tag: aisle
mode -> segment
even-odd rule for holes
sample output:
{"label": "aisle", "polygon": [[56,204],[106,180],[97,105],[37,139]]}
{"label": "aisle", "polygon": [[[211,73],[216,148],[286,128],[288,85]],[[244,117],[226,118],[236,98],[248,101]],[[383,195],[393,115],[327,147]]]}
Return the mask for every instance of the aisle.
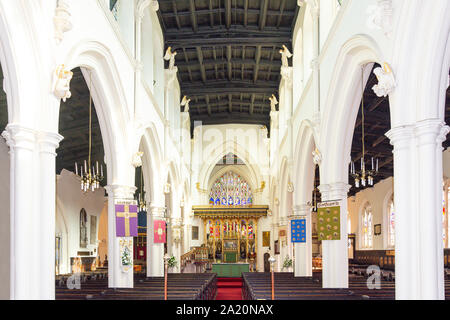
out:
{"label": "aisle", "polygon": [[218,288],[217,293],[216,300],[242,300],[242,278],[218,278],[217,287]]}

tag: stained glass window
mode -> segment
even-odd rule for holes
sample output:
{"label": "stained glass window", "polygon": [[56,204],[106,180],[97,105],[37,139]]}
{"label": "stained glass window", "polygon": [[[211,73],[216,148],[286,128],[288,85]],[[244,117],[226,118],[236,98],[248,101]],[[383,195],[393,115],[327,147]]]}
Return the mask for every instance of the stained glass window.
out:
{"label": "stained glass window", "polygon": [[366,248],[372,248],[373,242],[373,219],[371,207],[368,205],[364,208],[363,215],[363,231],[363,247]]}
{"label": "stained glass window", "polygon": [[210,205],[235,206],[247,206],[252,205],[253,200],[252,193],[251,189],[247,182],[239,175],[233,172],[234,171],[229,171],[221,177],[215,181],[211,189],[210,194],[210,199],[209,201]]}

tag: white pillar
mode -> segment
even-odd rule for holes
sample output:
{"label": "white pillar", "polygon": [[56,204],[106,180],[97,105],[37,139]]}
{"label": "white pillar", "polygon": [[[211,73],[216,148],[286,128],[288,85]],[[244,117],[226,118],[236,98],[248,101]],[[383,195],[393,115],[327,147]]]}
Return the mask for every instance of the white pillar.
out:
{"label": "white pillar", "polygon": [[40,205],[39,223],[40,251],[40,260],[39,258],[41,272],[40,273],[40,295],[41,299],[55,299],[55,219],[56,207],[55,203],[56,191],[56,174],[55,161],[56,155],[55,151],[63,137],[56,133],[40,133],[37,135],[39,146],[39,165],[40,183],[39,187]]}
{"label": "white pillar", "polygon": [[164,276],[164,243],[154,243],[154,228],[153,228],[155,220],[164,220],[164,212],[165,210],[163,205],[157,205],[151,204],[149,213],[147,211],[147,277],[160,277]]}
{"label": "white pillar", "polygon": [[171,219],[171,251],[172,255],[173,255],[178,263],[178,264],[176,268],[172,268],[171,272],[178,273],[180,273],[181,269],[180,261],[181,255],[181,219],[177,217]]}
{"label": "white pillar", "polygon": [[322,201],[340,201],[340,226],[341,240],[322,240],[322,284],[323,288],[348,288],[348,246],[347,223],[347,194],[350,187],[347,183],[337,182],[339,183],[320,185],[319,188],[322,197]]}
{"label": "white pillar", "polygon": [[[306,204],[302,204],[304,205],[294,206],[294,215],[293,219],[306,219],[306,243],[294,243],[295,258],[294,263],[294,277],[312,277],[312,239],[311,216],[311,208]],[[287,236],[290,237],[290,234]]]}
{"label": "white pillar", "polygon": [[36,152],[37,147],[35,131],[16,124],[9,124],[2,134],[10,148],[10,224],[11,229],[10,248],[10,298],[16,300],[45,298],[40,296],[41,267],[39,263],[41,258],[39,253],[40,247],[39,231],[40,227],[38,199],[35,189],[39,174]]}
{"label": "white pillar", "polygon": [[[109,185],[105,187],[108,194],[108,287],[113,288],[132,288],[134,284],[133,281],[133,267],[126,272],[121,268],[120,245],[121,238],[116,237],[116,228],[115,205],[115,200],[133,200],[136,187],[134,186]],[[133,242],[133,237],[127,237],[123,239],[131,239]],[[133,247],[131,247],[131,256],[133,256]]]}
{"label": "white pillar", "polygon": [[414,125],[405,126],[392,129],[386,134],[394,147],[394,179],[396,239],[396,299],[445,299],[444,286],[442,224],[442,145],[449,128],[438,119],[419,121]]}

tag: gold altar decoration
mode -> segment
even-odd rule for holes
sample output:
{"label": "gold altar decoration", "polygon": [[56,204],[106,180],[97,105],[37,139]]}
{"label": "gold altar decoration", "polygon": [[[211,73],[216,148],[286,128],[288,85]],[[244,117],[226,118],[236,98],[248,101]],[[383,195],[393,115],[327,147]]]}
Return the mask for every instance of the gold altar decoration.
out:
{"label": "gold altar decoration", "polygon": [[194,216],[202,218],[204,226],[204,242],[208,252],[208,260],[216,263],[219,262],[244,262],[252,264],[256,262],[256,253],[258,241],[257,230],[258,219],[267,216],[268,206],[251,206],[247,207],[221,206],[193,206]]}

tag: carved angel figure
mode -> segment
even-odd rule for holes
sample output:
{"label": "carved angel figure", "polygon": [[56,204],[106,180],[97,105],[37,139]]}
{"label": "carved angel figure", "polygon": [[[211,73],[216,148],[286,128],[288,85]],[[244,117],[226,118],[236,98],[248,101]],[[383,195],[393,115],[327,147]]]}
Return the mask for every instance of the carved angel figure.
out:
{"label": "carved angel figure", "polygon": [[395,87],[396,86],[396,82],[392,71],[387,63],[385,63],[382,69],[379,67],[374,70],[374,72],[378,80],[378,84],[374,86],[372,88],[375,93],[378,97],[385,97],[390,94]]}
{"label": "carved angel figure", "polygon": [[292,53],[289,50],[285,45],[282,45],[282,49],[279,51],[281,55],[282,63],[282,67],[289,67],[288,58],[290,58],[292,57]]}
{"label": "carved angel figure", "polygon": [[172,52],[171,49],[171,47],[169,46],[166,51],[164,58],[167,61],[169,61],[169,70],[173,70],[175,65],[175,57],[177,53],[176,51]]}
{"label": "carved angel figure", "polygon": [[278,103],[277,99],[273,93],[272,96],[269,98],[271,107],[271,111],[276,111],[276,106]]}
{"label": "carved angel figure", "polygon": [[181,102],[181,106],[184,106],[184,112],[189,112],[189,103],[191,100],[192,99],[188,99],[187,96],[184,96]]}
{"label": "carved angel figure", "polygon": [[54,93],[57,97],[62,99],[65,102],[67,98],[71,98],[70,86],[70,82],[74,73],[69,70],[66,70],[64,64],[60,64],[56,69],[54,73],[54,77],[53,84],[52,88]]}

